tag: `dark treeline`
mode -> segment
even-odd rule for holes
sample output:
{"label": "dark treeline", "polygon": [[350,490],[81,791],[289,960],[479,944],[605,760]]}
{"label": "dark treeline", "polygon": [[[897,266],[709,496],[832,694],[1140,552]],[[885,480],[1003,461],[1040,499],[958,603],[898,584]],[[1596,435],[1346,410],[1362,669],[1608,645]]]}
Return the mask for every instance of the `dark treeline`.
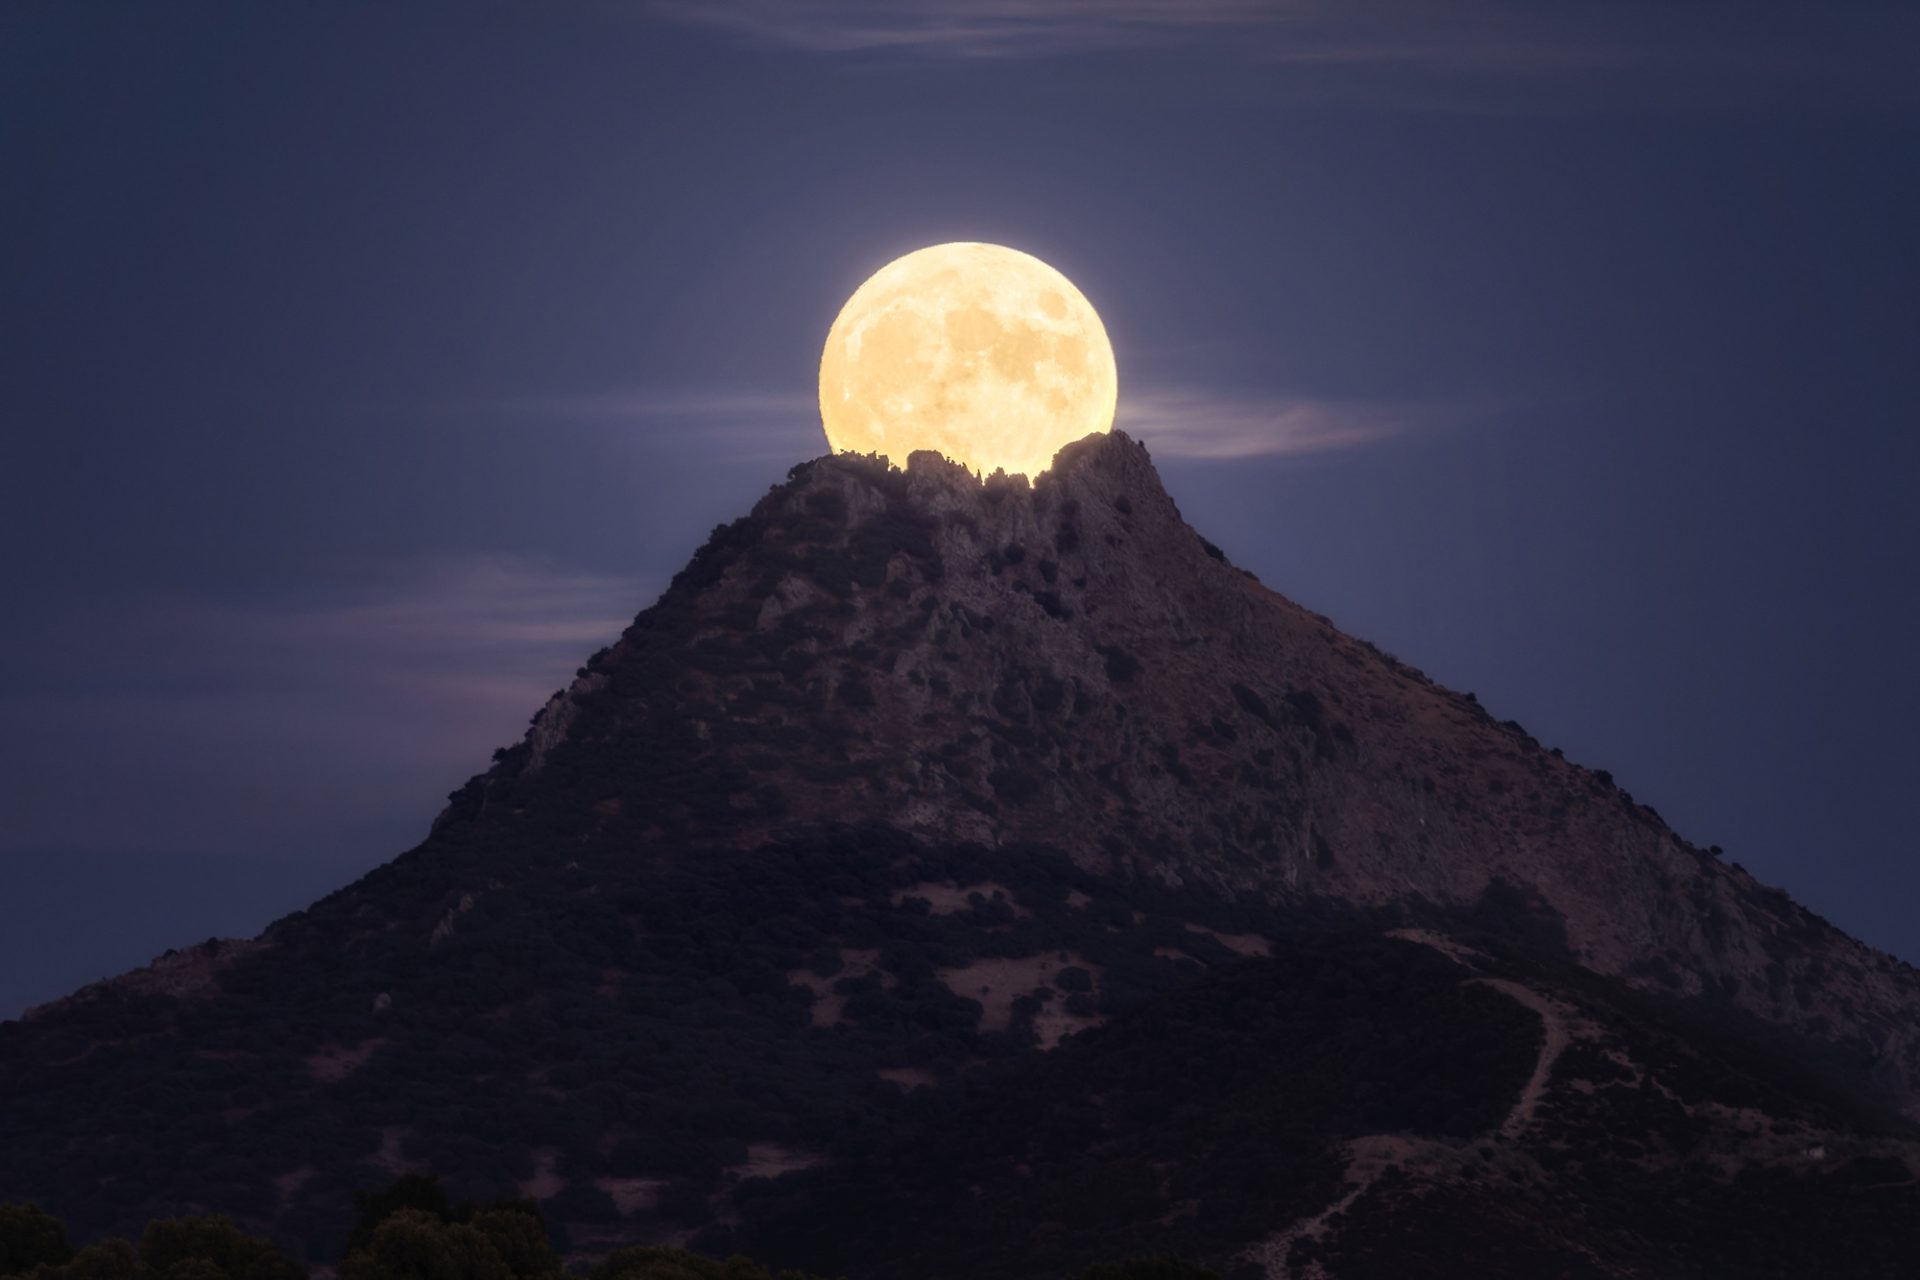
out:
{"label": "dark treeline", "polygon": [[[743,1256],[716,1259],[682,1249],[654,1246],[621,1248],[589,1266],[576,1260],[569,1265],[555,1249],[538,1203],[526,1198],[502,1198],[489,1202],[453,1201],[435,1177],[409,1173],[382,1191],[355,1193],[356,1221],[337,1271],[340,1280],[552,1280],[572,1274],[591,1280],[824,1280],[800,1271],[772,1272]],[[32,1204],[0,1204],[0,1280],[308,1280],[309,1271],[270,1240],[248,1235],[223,1215],[154,1219],[136,1242],[112,1237],[75,1249],[61,1221]],[[1151,1256],[1101,1264],[1083,1270],[1074,1280],[1219,1280],[1215,1273],[1175,1259]]]}

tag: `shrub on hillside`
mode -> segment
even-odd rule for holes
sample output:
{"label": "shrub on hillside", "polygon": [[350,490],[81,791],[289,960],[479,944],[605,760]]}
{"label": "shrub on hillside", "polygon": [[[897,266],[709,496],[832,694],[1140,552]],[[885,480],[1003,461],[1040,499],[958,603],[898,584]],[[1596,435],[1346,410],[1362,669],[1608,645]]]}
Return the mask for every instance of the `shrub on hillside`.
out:
{"label": "shrub on hillside", "polygon": [[105,1239],[75,1253],[68,1245],[64,1226],[32,1205],[0,1205],[0,1275],[38,1280],[305,1280],[306,1270],[286,1256],[274,1242],[244,1234],[223,1215],[153,1220],[147,1225],[138,1248],[123,1239]]}
{"label": "shrub on hillside", "polygon": [[68,1262],[74,1255],[62,1223],[33,1204],[0,1204],[0,1277],[25,1274],[42,1265],[58,1265]]}
{"label": "shrub on hillside", "polygon": [[488,1236],[470,1224],[445,1222],[420,1209],[400,1209],[377,1227],[367,1248],[352,1250],[339,1268],[341,1280],[515,1280],[513,1271]]}

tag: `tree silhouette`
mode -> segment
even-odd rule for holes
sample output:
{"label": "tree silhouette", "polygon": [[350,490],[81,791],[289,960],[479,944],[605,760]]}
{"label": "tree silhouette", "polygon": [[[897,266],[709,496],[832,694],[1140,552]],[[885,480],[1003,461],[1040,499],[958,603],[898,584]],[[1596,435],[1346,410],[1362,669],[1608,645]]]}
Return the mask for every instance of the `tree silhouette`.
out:
{"label": "tree silhouette", "polygon": [[8,1276],[25,1274],[42,1265],[59,1265],[69,1261],[74,1255],[64,1227],[59,1221],[32,1203],[0,1203],[0,1275]]}

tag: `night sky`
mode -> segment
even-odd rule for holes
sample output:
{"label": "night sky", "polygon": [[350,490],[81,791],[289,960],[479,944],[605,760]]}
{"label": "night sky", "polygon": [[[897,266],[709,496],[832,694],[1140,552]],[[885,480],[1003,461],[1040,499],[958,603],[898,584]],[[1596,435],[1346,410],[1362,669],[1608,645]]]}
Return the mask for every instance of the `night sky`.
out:
{"label": "night sky", "polygon": [[1920,962],[1914,795],[1920,771],[1920,440],[1920,12],[1910,5],[1355,3],[990,0],[986,3],[0,3],[0,914],[0,1016],[210,934],[248,934],[411,845],[453,789],[654,595],[708,533],[825,445],[813,400],[820,345],[839,304],[874,269],[908,249],[959,238],[1012,244],[1059,266],[1102,311],[1120,363],[1120,425],[1146,441],[1188,519],[1269,584],[1616,778],[1675,825],[1869,941]]}

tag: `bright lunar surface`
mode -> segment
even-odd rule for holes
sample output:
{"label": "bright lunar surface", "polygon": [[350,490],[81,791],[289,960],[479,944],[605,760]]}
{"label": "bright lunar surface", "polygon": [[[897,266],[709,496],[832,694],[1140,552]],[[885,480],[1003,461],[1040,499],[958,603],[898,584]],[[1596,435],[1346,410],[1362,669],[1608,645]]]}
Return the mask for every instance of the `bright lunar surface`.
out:
{"label": "bright lunar surface", "polygon": [[1007,247],[981,243],[948,243],[919,250],[894,260],[863,283],[844,306],[829,332],[821,362],[820,399],[824,428],[833,450],[880,454],[901,467],[915,450],[934,450],[985,475],[997,469],[1033,477],[1048,467],[1060,446],[1112,427],[1118,382],[1113,352],[1098,314],[1074,285],[1046,262]]}

